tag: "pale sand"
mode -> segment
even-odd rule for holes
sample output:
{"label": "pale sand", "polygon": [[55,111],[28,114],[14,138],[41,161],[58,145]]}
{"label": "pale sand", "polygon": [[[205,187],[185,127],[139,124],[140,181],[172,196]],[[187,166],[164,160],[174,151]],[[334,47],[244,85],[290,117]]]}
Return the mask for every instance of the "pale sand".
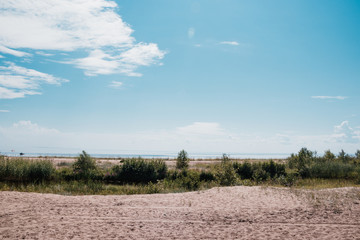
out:
{"label": "pale sand", "polygon": [[113,239],[265,239],[360,239],[360,188],[348,188],[321,190],[297,190],[281,188],[247,187],[239,186],[235,187],[217,188],[199,192],[167,194],[120,196],[65,196],[50,194],[10,192],[0,192],[0,237],[4,239]]}
{"label": "pale sand", "polygon": [[[44,157],[22,157],[23,159],[32,160],[48,160],[52,161],[55,165],[62,163],[72,163],[76,161],[76,158],[58,157],[60,158]],[[211,160],[206,160],[200,159],[202,160],[192,160],[189,162],[189,166],[192,167],[196,166],[198,164],[211,164],[222,163],[220,162],[222,161],[213,159]],[[97,163],[102,164],[114,164],[112,165],[120,164],[120,160],[118,159],[95,158],[94,158],[95,159]],[[164,159],[165,162],[168,167],[170,167],[174,168],[176,165],[176,160],[170,159],[172,160]],[[17,157],[10,157],[10,159],[15,159],[19,157]],[[260,160],[252,160],[255,161],[262,161]],[[148,159],[146,160],[150,160],[152,159]]]}

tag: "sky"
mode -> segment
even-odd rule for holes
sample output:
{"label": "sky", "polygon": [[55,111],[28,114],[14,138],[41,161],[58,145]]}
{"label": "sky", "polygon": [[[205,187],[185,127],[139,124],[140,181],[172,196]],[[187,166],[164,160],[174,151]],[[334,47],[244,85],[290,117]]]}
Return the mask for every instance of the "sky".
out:
{"label": "sky", "polygon": [[258,0],[185,0],[179,1],[157,0],[47,0],[1,0],[0,5],[0,152],[57,153],[77,153],[83,150],[92,153],[150,153],[177,152],[184,149],[191,153],[277,153],[293,153],[304,147],[320,153],[328,149],[336,153],[343,149],[352,155],[360,146],[360,2],[355,0],[344,1],[340,0],[298,1],[276,0],[272,1]]}

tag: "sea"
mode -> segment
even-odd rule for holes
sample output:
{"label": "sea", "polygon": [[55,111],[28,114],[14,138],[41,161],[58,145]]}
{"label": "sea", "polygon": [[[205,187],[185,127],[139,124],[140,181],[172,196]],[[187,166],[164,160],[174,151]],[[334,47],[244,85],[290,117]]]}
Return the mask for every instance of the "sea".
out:
{"label": "sea", "polygon": [[[165,152],[158,154],[142,152],[140,153],[136,153],[103,154],[87,152],[93,157],[96,158],[134,158],[138,157],[150,159],[176,159],[178,152]],[[238,159],[284,159],[290,156],[290,153],[230,153],[226,154],[229,158]],[[81,153],[46,153],[10,152],[1,152],[0,154],[11,157],[13,156],[36,157],[77,157]],[[223,153],[193,153],[189,152],[188,154],[189,158],[196,159],[215,159],[222,158]]]}

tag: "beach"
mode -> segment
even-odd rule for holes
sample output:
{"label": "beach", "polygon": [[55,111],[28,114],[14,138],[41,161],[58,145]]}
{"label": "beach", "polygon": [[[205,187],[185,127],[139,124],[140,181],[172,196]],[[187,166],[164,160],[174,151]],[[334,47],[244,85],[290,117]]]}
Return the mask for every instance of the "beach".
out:
{"label": "beach", "polygon": [[313,190],[307,190],[287,188],[234,186],[217,188],[201,191],[182,193],[143,195],[71,196],[48,194],[13,192],[5,191],[0,193],[0,234],[3,239],[120,239],[360,239],[360,188],[344,188]]}

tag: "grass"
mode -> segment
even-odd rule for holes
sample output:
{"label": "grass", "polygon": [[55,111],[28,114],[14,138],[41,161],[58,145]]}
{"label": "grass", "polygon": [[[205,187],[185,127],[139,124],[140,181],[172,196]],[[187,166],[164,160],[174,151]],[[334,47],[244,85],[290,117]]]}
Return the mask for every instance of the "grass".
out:
{"label": "grass", "polygon": [[[47,193],[65,195],[124,195],[143,194],[166,193],[188,192],[188,189],[175,183],[165,182],[142,184],[127,184],[123,185],[111,184],[106,184],[101,182],[91,181],[86,182],[82,181],[66,181],[57,183],[53,182],[31,183],[0,182],[0,191],[11,191],[28,192]],[[196,190],[204,190],[219,185],[204,183]]]}
{"label": "grass", "polygon": [[2,157],[0,160],[0,181],[4,181],[27,182],[34,182],[34,183],[51,179],[55,171],[53,164],[50,160],[25,160],[20,158],[18,159],[9,159]]}

